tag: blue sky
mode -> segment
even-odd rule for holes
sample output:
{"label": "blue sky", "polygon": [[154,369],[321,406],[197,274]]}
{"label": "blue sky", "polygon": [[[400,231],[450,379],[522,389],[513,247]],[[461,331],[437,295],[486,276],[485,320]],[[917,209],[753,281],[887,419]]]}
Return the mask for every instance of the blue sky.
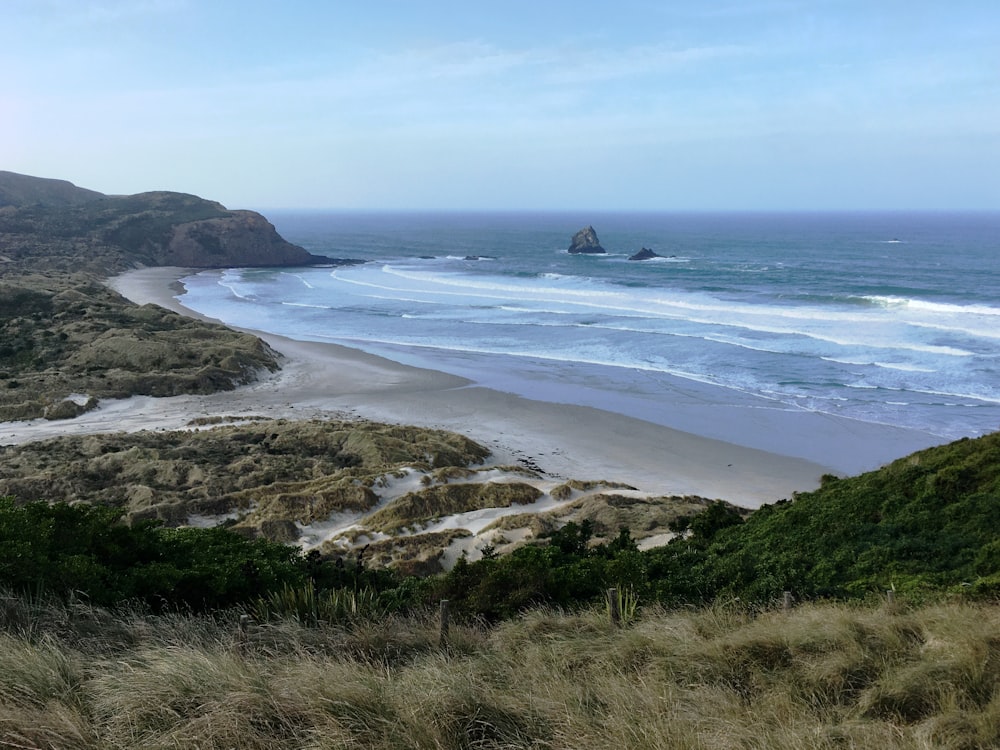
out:
{"label": "blue sky", "polygon": [[714,210],[1000,209],[1000,3],[995,0],[749,0],[462,2],[431,0],[344,2],[189,0],[1,0],[0,22],[0,169],[59,178],[111,194],[170,188],[245,208]]}

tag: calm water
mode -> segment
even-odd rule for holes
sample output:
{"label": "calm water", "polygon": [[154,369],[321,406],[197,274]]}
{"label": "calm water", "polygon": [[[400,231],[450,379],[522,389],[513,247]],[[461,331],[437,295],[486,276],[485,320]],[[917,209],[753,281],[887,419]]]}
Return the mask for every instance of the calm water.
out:
{"label": "calm water", "polygon": [[[829,413],[866,421],[917,428],[948,439],[1000,430],[1000,214],[956,215],[599,215],[392,215],[268,213],[281,235],[317,254],[365,260],[365,264],[335,268],[261,269],[204,272],[185,280],[187,306],[230,323],[305,339],[343,343],[401,361],[456,373],[489,386],[549,400],[596,405],[670,425],[670,393],[692,381],[721,387],[720,399]],[[569,255],[566,250],[573,232],[589,223],[594,226],[608,255]],[[640,263],[626,258],[644,246],[668,257]]]}

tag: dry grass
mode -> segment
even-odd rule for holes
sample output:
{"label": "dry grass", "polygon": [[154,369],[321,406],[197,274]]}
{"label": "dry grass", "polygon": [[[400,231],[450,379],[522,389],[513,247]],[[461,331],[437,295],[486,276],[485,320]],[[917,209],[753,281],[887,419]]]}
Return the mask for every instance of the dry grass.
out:
{"label": "dry grass", "polygon": [[[19,606],[5,602],[6,633],[0,635],[0,747],[77,748],[590,748],[871,748],[988,748],[1000,745],[1000,606],[945,603],[904,612],[836,604],[808,604],[787,613],[722,607],[686,612],[645,611],[630,628],[612,629],[599,609],[572,614],[538,610],[492,629],[452,625],[449,647],[440,647],[435,619],[429,616],[360,622],[349,628],[308,628],[290,621],[258,626],[242,637],[234,618],[152,617],[130,612],[113,621],[96,610],[88,620],[30,603]],[[108,625],[110,634],[101,638],[94,623]]]}
{"label": "dry grass", "polygon": [[405,494],[368,516],[363,522],[366,528],[387,533],[394,533],[410,527],[418,527],[422,524],[442,517],[479,509],[509,507],[515,504],[528,505],[540,497],[543,493],[531,485],[520,482],[487,482],[481,483],[444,484]]}
{"label": "dry grass", "polygon": [[392,566],[400,575],[429,575],[442,572],[444,568],[442,560],[445,551],[455,540],[472,536],[466,529],[450,529],[444,531],[423,533],[384,539],[366,545],[364,555],[368,567],[376,568]]}
{"label": "dry grass", "polygon": [[637,489],[624,483],[599,480],[570,480],[553,488],[550,493],[554,500],[566,500],[573,496],[574,493],[579,493],[590,492],[599,489],[616,489],[633,490]]}

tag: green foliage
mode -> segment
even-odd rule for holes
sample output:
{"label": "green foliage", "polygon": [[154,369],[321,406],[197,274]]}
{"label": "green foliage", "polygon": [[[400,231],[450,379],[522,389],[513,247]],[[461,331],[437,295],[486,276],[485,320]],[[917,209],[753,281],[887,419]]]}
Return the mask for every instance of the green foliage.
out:
{"label": "green foliage", "polygon": [[600,600],[610,586],[632,592],[644,602],[657,602],[671,607],[704,604],[723,598],[764,605],[781,599],[783,591],[792,591],[797,598],[861,598],[893,588],[902,599],[918,603],[952,590],[973,597],[995,597],[1000,590],[1000,433],[924,451],[862,476],[847,479],[825,478],[820,489],[755,511],[746,521],[732,507],[717,502],[698,515],[680,519],[671,527],[687,535],[661,547],[639,553],[626,529],[609,544],[592,546],[590,524],[568,524],[550,536],[546,547],[524,547],[503,558],[491,558],[472,563],[463,561],[429,588],[436,597],[452,599],[463,612],[498,620],[540,603],[569,607]]}
{"label": "green foliage", "polygon": [[[786,589],[802,597],[851,597],[895,587],[901,591],[940,590],[956,587],[977,590],[992,587],[987,582],[1000,573],[996,536],[1000,523],[1000,433],[926,450],[859,477],[824,481],[821,489],[755,511],[744,524],[719,525],[711,520],[712,510],[690,522],[696,536],[653,553],[659,578],[688,576],[706,599],[728,594],[760,602],[777,597]],[[695,592],[675,591],[686,598]]]}
{"label": "green foliage", "polygon": [[427,603],[448,598],[460,614],[494,621],[514,616],[528,608],[543,604],[571,608],[602,601],[609,587],[647,589],[647,585],[643,555],[638,552],[628,530],[623,528],[617,538],[604,545],[589,545],[594,529],[587,521],[580,524],[569,523],[549,536],[545,545],[524,546],[503,557],[485,556],[474,563],[461,558],[451,571],[428,581],[422,590]]}
{"label": "green foliage", "polygon": [[457,616],[499,622],[540,604],[570,609],[604,602],[609,587],[621,591],[623,612],[634,612],[638,602],[678,607],[738,598],[748,605],[769,604],[789,590],[798,598],[865,598],[892,588],[903,601],[920,603],[950,592],[969,597],[996,597],[1000,590],[1000,434],[925,451],[860,477],[825,481],[819,490],[757,510],[746,520],[721,502],[676,525],[687,534],[661,547],[640,551],[626,528],[605,544],[594,544],[591,523],[568,523],[539,544],[523,546],[506,555],[486,554],[478,561],[459,560],[450,572],[424,579],[405,578],[390,570],[365,568],[363,558],[334,562],[275,543],[247,539],[223,529],[165,529],[151,523],[121,524],[117,510],[96,506],[35,503],[19,506],[10,498],[0,500],[0,585],[23,591],[79,592],[99,605],[137,598],[152,605],[204,609],[240,605],[255,609],[261,617],[292,615],[303,622],[340,622],[377,613],[407,611],[450,599]]}
{"label": "green foliage", "polygon": [[11,498],[0,498],[0,586],[23,591],[47,590],[57,594],[77,592],[97,604],[108,605],[131,599],[143,600],[153,606],[187,607],[200,610],[224,607],[251,600],[264,592],[304,583],[308,572],[297,549],[261,540],[249,540],[224,529],[165,529],[146,521],[129,527],[119,522],[120,510],[100,506],[34,503],[17,506]]}
{"label": "green foliage", "polygon": [[638,609],[638,596],[633,588],[629,587],[623,589],[619,588],[609,589],[609,594],[613,592],[614,600],[609,599],[606,603],[606,609],[610,618],[613,612],[617,612],[618,622],[623,625],[627,625],[635,622]]}
{"label": "green foliage", "polygon": [[290,618],[307,625],[328,624],[344,625],[361,620],[373,620],[385,615],[391,609],[374,589],[366,587],[358,589],[340,588],[320,591],[311,583],[295,587],[286,584],[279,590],[271,590],[265,596],[259,597],[252,608],[255,618],[260,622],[281,618]]}

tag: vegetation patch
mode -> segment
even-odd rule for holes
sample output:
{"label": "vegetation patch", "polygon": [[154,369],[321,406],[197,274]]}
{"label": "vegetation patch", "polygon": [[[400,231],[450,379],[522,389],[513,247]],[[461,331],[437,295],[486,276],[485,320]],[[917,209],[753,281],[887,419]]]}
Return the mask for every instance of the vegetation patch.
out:
{"label": "vegetation patch", "polygon": [[[595,541],[606,541],[614,537],[622,527],[627,527],[637,541],[654,534],[664,533],[681,518],[694,515],[719,502],[695,496],[643,497],[604,493],[598,493],[583,497],[547,513],[562,523],[570,521],[578,523],[589,522],[593,529]],[[745,517],[751,511],[727,505]]]}
{"label": "vegetation patch", "polygon": [[364,547],[363,558],[366,565],[377,568],[391,567],[401,575],[423,577],[440,573],[444,570],[441,559],[447,547],[456,540],[471,536],[470,532],[463,529],[451,529],[445,531],[398,536],[373,542]]}
{"label": "vegetation patch", "polygon": [[325,520],[333,512],[370,510],[378,501],[379,484],[386,475],[414,465],[465,465],[483,460],[488,450],[455,433],[365,422],[340,422],[271,420],[192,431],[146,432],[64,437],[0,448],[0,492],[26,500],[44,499],[54,502],[80,502],[121,507],[132,521],[158,519],[170,525],[184,524],[191,515],[217,516],[239,510],[244,514],[241,526],[255,528],[265,521],[289,521],[307,524]]}
{"label": "vegetation patch", "polygon": [[618,482],[612,482],[600,480],[590,480],[586,481],[576,480],[570,480],[550,490],[550,495],[556,500],[566,500],[572,497],[574,493],[579,493],[590,492],[600,489],[614,489],[635,490],[636,488],[626,484]]}
{"label": "vegetation patch", "polygon": [[514,504],[528,505],[541,497],[542,492],[533,486],[518,482],[484,482],[440,485],[404,495],[367,517],[364,523],[370,529],[387,533],[395,532],[408,527],[415,527],[442,517],[479,509],[509,507]]}
{"label": "vegetation patch", "polygon": [[[172,396],[186,393],[205,394],[228,389],[254,381],[261,372],[278,370],[278,355],[256,337],[217,325],[201,322],[152,305],[136,306],[95,280],[80,276],[55,279],[28,275],[0,284],[0,298],[24,304],[0,304],[0,421],[41,418],[70,419],[97,405],[101,399],[116,399],[133,395]],[[82,401],[70,399],[73,394],[86,394]]]}
{"label": "vegetation patch", "polygon": [[[820,602],[785,612],[719,606],[678,611],[646,610],[627,628],[611,628],[601,607],[571,613],[535,608],[499,625],[453,623],[443,648],[437,621],[426,615],[392,616],[371,589],[320,598],[290,587],[246,610],[252,619],[241,629],[238,610],[211,615],[110,611],[81,602],[61,603],[41,598],[0,597],[7,630],[0,635],[0,734],[11,746],[72,748],[173,746],[262,748],[345,747],[396,748],[626,747],[635,748],[767,747],[774,750],[874,746],[886,750],[996,747],[1000,742],[1000,715],[996,699],[984,701],[981,689],[1000,680],[996,662],[977,663],[975,656],[991,652],[1000,621],[996,605],[928,605],[900,616],[875,608]],[[949,651],[925,646],[936,642],[954,644]]]}

